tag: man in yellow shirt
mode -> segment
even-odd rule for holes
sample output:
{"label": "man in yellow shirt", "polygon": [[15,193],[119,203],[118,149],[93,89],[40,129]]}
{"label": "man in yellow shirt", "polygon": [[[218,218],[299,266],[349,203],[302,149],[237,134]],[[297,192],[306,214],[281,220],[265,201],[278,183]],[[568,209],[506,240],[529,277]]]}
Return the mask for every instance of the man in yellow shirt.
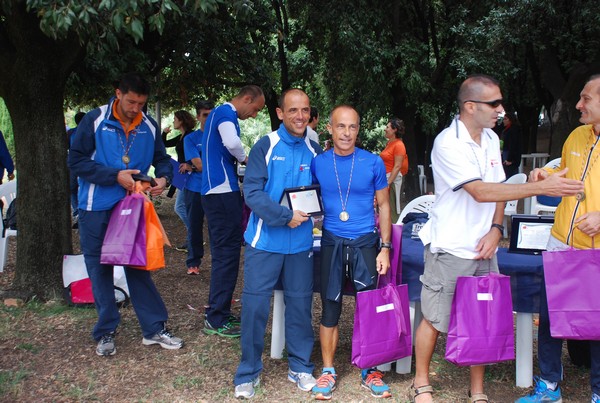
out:
{"label": "man in yellow shirt", "polygon": [[[595,239],[600,231],[600,193],[598,189],[598,180],[600,180],[600,164],[597,164],[600,154],[600,74],[591,77],[580,94],[580,99],[576,106],[581,113],[580,122],[584,124],[573,130],[563,146],[560,167],[553,169],[534,169],[530,174],[530,181],[542,180],[554,172],[568,167],[567,178],[581,180],[584,184],[584,189],[575,196],[563,197],[556,210],[555,219],[547,249],[552,250],[563,250],[572,246],[578,249],[589,249],[593,247]],[[540,296],[540,320],[538,332],[538,361],[541,375],[537,377],[534,391],[529,395],[518,399],[516,403],[551,402],[562,402],[561,391],[558,383],[562,380],[563,370],[561,362],[562,340],[551,337],[545,284],[542,280],[542,292]],[[600,402],[600,341],[590,341],[591,369],[590,381],[592,390],[591,403]]]}

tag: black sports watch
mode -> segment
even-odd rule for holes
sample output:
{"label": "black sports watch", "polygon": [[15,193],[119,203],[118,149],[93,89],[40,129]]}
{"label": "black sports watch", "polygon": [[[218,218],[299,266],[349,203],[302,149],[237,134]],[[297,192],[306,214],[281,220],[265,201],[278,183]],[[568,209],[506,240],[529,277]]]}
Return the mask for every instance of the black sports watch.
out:
{"label": "black sports watch", "polygon": [[503,225],[494,223],[491,226],[491,228],[496,228],[500,231],[502,235],[504,235],[504,231],[505,229]]}
{"label": "black sports watch", "polygon": [[392,246],[390,242],[382,242],[380,246],[380,248],[384,248],[391,249],[392,247]]}

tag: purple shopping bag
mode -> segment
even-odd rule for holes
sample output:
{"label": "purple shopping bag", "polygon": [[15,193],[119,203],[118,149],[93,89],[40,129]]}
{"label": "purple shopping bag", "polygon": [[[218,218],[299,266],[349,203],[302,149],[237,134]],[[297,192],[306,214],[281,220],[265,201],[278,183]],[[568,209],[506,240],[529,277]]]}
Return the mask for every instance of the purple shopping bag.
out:
{"label": "purple shopping bag", "polygon": [[101,255],[101,264],[107,264],[129,266],[146,266],[146,228],[144,212],[144,196],[138,193],[134,193],[127,196],[116,205],[113,209],[102,246]]}
{"label": "purple shopping bag", "polygon": [[407,285],[396,285],[388,284],[387,286],[374,290],[358,292],[356,296],[356,305],[352,343],[352,364],[362,369],[390,362],[408,356],[412,354],[412,342]]}
{"label": "purple shopping bag", "polygon": [[390,268],[386,274],[386,275],[380,277],[379,284],[380,288],[388,284],[398,285],[402,283],[402,262],[400,258],[402,249],[402,238],[403,224],[392,224],[391,229],[391,240],[392,248],[390,252]]}
{"label": "purple shopping bag", "polygon": [[600,300],[596,295],[600,281],[600,250],[592,249],[582,250],[571,249],[559,251],[542,252],[551,334],[553,338],[583,340],[600,340]]}
{"label": "purple shopping bag", "polygon": [[514,329],[512,307],[512,300],[509,276],[492,273],[486,276],[470,276],[458,277],[456,288],[451,310],[445,357],[448,361],[460,366],[482,365],[515,359],[514,341]]}

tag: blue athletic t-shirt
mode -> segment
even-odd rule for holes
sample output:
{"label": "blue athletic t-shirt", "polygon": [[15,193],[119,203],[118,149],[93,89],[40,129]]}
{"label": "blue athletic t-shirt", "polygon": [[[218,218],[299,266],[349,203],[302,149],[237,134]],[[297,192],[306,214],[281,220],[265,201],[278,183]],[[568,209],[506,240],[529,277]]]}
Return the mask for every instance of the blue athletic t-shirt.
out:
{"label": "blue athletic t-shirt", "polygon": [[[202,189],[201,194],[240,191],[234,163],[235,159],[224,145],[220,134],[218,128],[220,124],[228,121],[233,123],[236,129],[238,137],[240,136],[240,130],[237,113],[228,102],[213,109],[207,118],[204,132],[202,140],[202,146],[201,151],[203,158]],[[210,191],[217,187],[219,191]]]}
{"label": "blue athletic t-shirt", "polygon": [[[201,158],[201,149],[203,132],[201,130],[197,130],[184,137],[184,155],[186,161],[190,161],[194,158]],[[188,177],[184,188],[195,192],[200,193],[202,188],[202,172],[192,171]]]}
{"label": "blue athletic t-shirt", "polygon": [[[387,180],[383,160],[378,156],[359,148],[355,148],[355,153],[348,156],[341,156],[335,155],[335,168],[333,149],[317,156],[312,162],[311,168],[313,176],[320,184],[325,213],[323,227],[337,236],[350,239],[354,239],[371,232],[375,229],[374,199],[376,191],[387,188]],[[350,190],[346,205],[346,211],[349,215],[348,221],[340,220],[339,215],[342,210],[342,201],[345,202],[349,183],[350,183]],[[354,167],[352,168],[353,154],[354,156]],[[352,178],[350,182],[350,173],[352,170]],[[337,177],[339,179],[339,189]]]}

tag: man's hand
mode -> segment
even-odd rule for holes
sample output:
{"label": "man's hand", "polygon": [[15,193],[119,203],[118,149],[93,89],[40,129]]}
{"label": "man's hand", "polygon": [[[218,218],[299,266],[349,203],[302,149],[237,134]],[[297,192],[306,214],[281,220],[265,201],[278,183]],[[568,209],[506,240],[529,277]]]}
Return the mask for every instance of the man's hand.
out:
{"label": "man's hand", "polygon": [[376,259],[376,269],[379,275],[385,275],[389,269],[390,267],[390,249],[388,248],[381,248],[381,249]]}
{"label": "man's hand", "polygon": [[117,178],[117,182],[126,190],[130,192],[135,192],[135,182],[131,175],[140,173],[140,170],[134,169],[126,169],[118,172]]}
{"label": "man's hand", "polygon": [[305,222],[310,218],[307,214],[303,212],[298,210],[294,210],[292,219],[288,223],[287,225],[291,228],[295,228],[299,226],[304,222]]}
{"label": "man's hand", "polygon": [[600,212],[589,212],[577,218],[574,223],[577,229],[578,229],[588,236],[593,237],[600,232]]}
{"label": "man's hand", "polygon": [[183,174],[187,172],[191,172],[192,170],[192,165],[187,163],[181,163],[179,166],[179,173]]}
{"label": "man's hand", "polygon": [[503,234],[496,227],[492,227],[486,235],[481,238],[475,249],[479,254],[474,258],[475,260],[490,259],[494,256],[500,240]]}
{"label": "man's hand", "polygon": [[[584,185],[582,181],[571,179],[566,179],[565,176],[568,170],[568,167],[551,175],[546,174],[546,177],[541,180],[541,184],[544,186],[543,194],[550,196],[573,196],[584,190]],[[535,175],[536,180],[531,181],[539,181],[540,173],[534,173],[537,169],[530,174],[530,178]]]}
{"label": "man's hand", "polygon": [[10,181],[14,180],[15,176],[14,173],[10,173],[9,175],[8,173],[8,180]]}
{"label": "man's hand", "polygon": [[150,194],[153,196],[157,196],[161,194],[165,188],[167,182],[166,178],[162,177],[160,178],[155,178],[156,186],[150,187]]}
{"label": "man's hand", "polygon": [[535,168],[530,172],[529,177],[529,181],[532,182],[536,182],[544,179],[548,177],[549,175],[547,171],[543,169],[539,168]]}

